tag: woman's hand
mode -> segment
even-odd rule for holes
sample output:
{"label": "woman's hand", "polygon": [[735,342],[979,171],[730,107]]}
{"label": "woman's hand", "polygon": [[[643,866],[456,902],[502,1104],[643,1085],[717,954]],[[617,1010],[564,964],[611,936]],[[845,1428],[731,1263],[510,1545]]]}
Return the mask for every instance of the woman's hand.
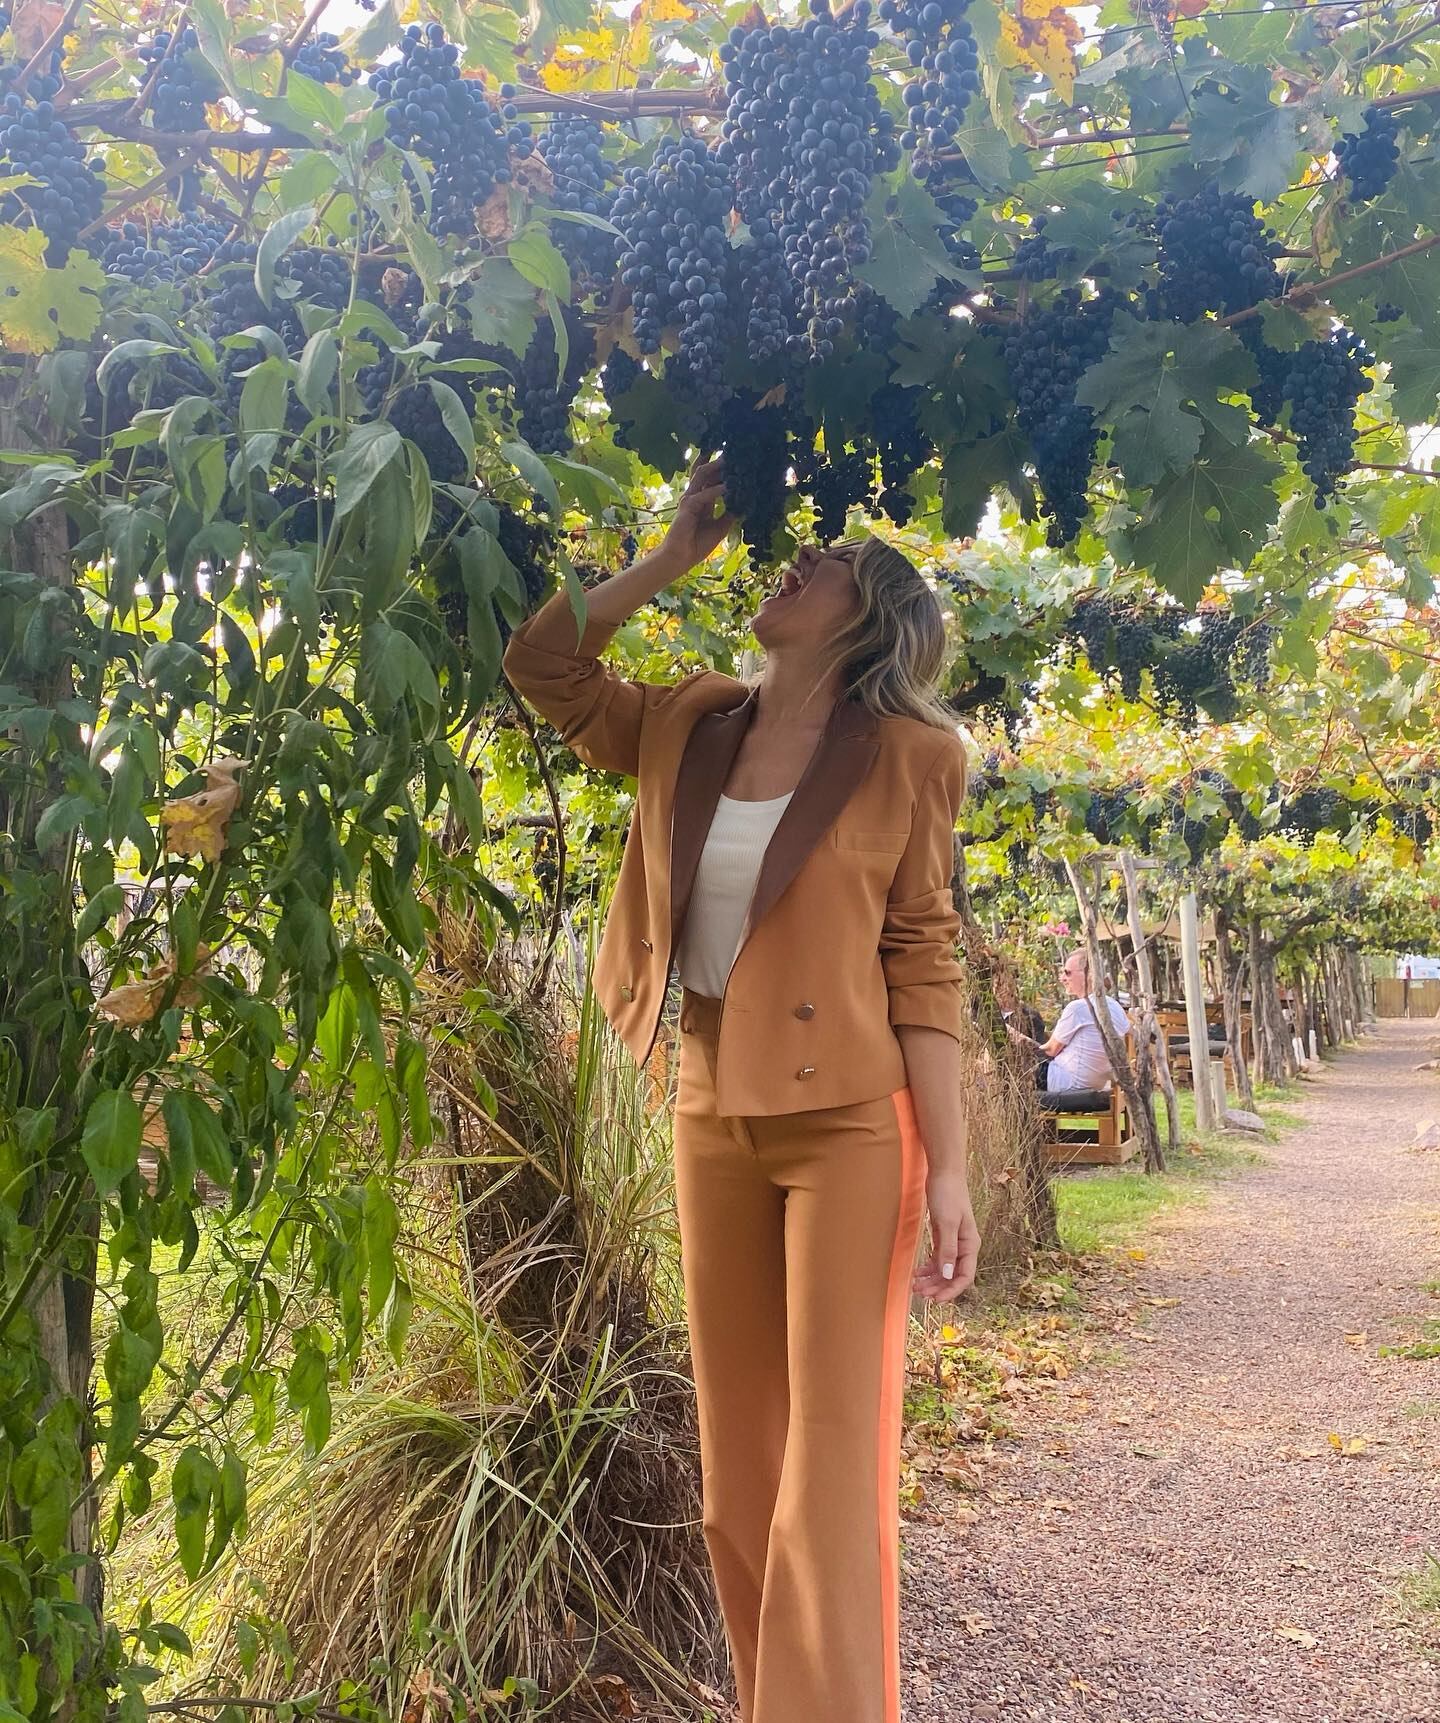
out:
{"label": "woman's hand", "polygon": [[687,573],[709,557],[736,523],[736,517],[724,510],[723,460],[717,459],[699,464],[694,470],[658,554],[677,567],[677,575]]}
{"label": "woman's hand", "polygon": [[930,1171],[926,1189],[932,1250],[929,1258],[915,1273],[912,1284],[915,1294],[940,1302],[952,1300],[974,1283],[981,1240],[963,1168],[942,1168]]}

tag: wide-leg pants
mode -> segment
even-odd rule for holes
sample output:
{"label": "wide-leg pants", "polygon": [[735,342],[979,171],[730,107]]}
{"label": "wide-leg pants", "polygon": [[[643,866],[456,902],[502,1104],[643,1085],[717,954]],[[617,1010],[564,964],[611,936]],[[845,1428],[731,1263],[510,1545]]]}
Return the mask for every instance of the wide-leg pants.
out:
{"label": "wide-leg pants", "polygon": [[900,1723],[898,1475],[910,1285],[924,1203],[925,1162],[908,1089],[862,1104],[769,1117],[721,1117],[715,1110],[714,1069],[719,1003],[688,993],[684,996],[675,1140],[675,1171],[684,1281],[698,1401],[703,1483],[703,1521],[745,1723]]}

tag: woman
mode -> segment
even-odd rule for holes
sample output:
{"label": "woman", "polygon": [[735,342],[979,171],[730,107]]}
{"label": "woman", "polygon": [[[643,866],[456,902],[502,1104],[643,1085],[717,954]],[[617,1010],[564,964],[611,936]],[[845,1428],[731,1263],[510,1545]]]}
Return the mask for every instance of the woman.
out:
{"label": "woman", "polygon": [[[876,539],[823,551],[804,547],[753,621],[766,666],[756,688],[704,671],[667,687],[624,681],[596,657],[629,615],[708,557],[729,531],[719,462],[697,468],[661,547],[589,592],[583,635],[563,593],[516,631],[504,660],[509,677],[590,765],[638,777],[636,808],[595,971],[595,991],[616,1029],[642,1063],[653,1046],[672,964],[682,980],[681,1053],[674,1145],[682,1260],[699,1411],[705,1528],[745,1723],[899,1723],[899,1448],[909,1294],[952,1300],[973,1281],[979,1239],[968,1189],[959,1038],[963,1009],[950,884],[953,832],[966,777],[962,744],[932,692],[944,649],[940,608],[911,563]],[[911,1278],[923,1207],[928,1203],[932,1252]]]}

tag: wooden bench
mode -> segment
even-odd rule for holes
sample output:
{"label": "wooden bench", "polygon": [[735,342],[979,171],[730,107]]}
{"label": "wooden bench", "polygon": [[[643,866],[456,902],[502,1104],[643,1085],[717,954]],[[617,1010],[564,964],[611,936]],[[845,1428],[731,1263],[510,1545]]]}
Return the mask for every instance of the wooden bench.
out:
{"label": "wooden bench", "polygon": [[[1056,1166],[1087,1165],[1122,1165],[1137,1152],[1138,1141],[1130,1134],[1126,1099],[1118,1084],[1113,1084],[1105,1091],[1080,1091],[1041,1096],[1041,1109],[1047,1129],[1045,1153],[1048,1164]],[[1126,1056],[1134,1067],[1134,1031],[1125,1036]]]}

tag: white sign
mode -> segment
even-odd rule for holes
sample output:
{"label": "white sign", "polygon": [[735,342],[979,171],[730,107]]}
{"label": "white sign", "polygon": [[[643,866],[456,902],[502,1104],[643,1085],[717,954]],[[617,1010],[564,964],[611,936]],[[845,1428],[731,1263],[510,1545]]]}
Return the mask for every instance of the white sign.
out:
{"label": "white sign", "polygon": [[1416,980],[1440,980],[1440,957],[1431,957],[1407,955],[1397,958],[1396,974],[1398,978]]}

